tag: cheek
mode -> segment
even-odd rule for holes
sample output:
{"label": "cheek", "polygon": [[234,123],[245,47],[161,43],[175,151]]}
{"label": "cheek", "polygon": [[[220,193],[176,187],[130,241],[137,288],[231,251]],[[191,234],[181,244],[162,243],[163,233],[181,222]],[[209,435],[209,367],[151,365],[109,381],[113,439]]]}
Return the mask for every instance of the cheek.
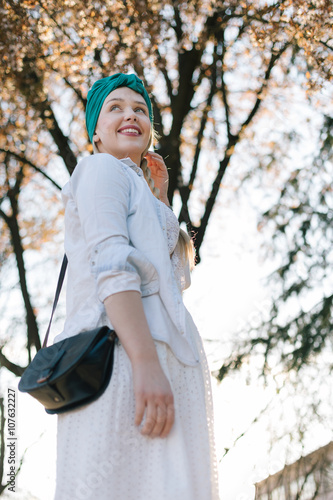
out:
{"label": "cheek", "polygon": [[149,123],[145,123],[144,130],[145,135],[148,139],[149,138],[151,133],[151,129],[150,120]]}
{"label": "cheek", "polygon": [[113,120],[109,117],[105,117],[100,120],[99,125],[100,130],[105,131],[107,130],[108,132],[111,130],[115,130],[115,127],[114,120]]}

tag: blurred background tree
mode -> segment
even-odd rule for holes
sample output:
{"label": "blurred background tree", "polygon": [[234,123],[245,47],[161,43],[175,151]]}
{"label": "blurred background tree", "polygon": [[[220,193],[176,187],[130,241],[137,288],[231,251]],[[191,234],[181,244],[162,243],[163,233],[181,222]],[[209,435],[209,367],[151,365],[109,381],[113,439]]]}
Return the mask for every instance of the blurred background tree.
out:
{"label": "blurred background tree", "polygon": [[[0,106],[0,292],[3,297],[0,360],[1,366],[19,376],[40,346],[39,328],[46,322],[52,289],[46,293],[45,275],[38,281],[35,272],[51,260],[58,262],[61,252],[63,214],[59,191],[80,158],[92,152],[84,125],[84,113],[87,91],[95,80],[119,71],[135,72],[145,83],[152,97],[156,129],[161,138],[155,148],[165,159],[170,174],[169,199],[194,237],[198,262],[206,231],[227,169],[233,168],[236,188],[251,184],[251,192],[260,197],[263,176],[274,184],[274,196],[257,204],[263,213],[260,229],[271,244],[269,258],[277,263],[271,313],[257,330],[250,327],[250,338],[243,332],[244,341],[223,364],[219,373],[221,380],[230,368],[238,367],[257,351],[263,358],[263,374],[270,370],[271,360],[289,370],[299,369],[332,342],[332,292],[328,290],[331,263],[332,219],[331,163],[332,123],[327,104],[317,97],[322,91],[331,92],[333,51],[330,1],[288,0],[279,2],[202,0],[162,2],[155,0],[118,1],[26,0],[2,0],[0,10],[1,101]],[[300,123],[278,130],[276,118],[278,108],[287,116],[301,93],[318,120],[305,119],[299,114]],[[285,161],[288,150],[297,147],[299,125],[314,132],[314,149],[292,166]],[[292,318],[286,301],[304,297],[307,306],[293,308]],[[317,302],[309,307],[309,295]]]}
{"label": "blurred background tree", "polygon": [[[273,204],[262,213],[258,228],[268,237],[264,246],[266,259],[273,258],[276,262],[276,268],[268,278],[271,288],[271,309],[262,311],[261,320],[245,326],[246,333],[244,343],[239,343],[235,352],[224,363],[219,372],[219,377],[221,381],[228,371],[241,365],[249,356],[257,354],[261,359],[261,368],[263,376],[270,373],[274,367],[279,366],[287,372],[300,371],[306,366],[316,361],[316,356],[332,346],[333,260],[333,191],[332,187],[333,169],[333,117],[325,115],[318,134],[314,155],[307,155],[300,164],[291,169],[281,187]],[[333,366],[330,356],[327,361],[331,371]],[[270,158],[270,169],[277,158]]]}

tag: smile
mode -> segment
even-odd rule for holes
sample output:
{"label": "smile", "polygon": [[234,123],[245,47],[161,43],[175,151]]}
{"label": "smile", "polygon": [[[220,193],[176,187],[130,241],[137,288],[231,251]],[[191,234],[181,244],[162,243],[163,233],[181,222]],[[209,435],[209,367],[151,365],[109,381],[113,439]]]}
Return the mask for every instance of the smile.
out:
{"label": "smile", "polygon": [[135,128],[129,127],[128,128],[124,128],[119,130],[118,132],[123,134],[134,135],[141,135],[141,132]]}

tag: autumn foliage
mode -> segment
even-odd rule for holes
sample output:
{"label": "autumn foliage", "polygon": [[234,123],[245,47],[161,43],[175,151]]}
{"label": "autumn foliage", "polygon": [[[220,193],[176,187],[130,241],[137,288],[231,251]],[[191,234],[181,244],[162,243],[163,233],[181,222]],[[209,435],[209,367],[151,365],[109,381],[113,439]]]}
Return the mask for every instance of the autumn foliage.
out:
{"label": "autumn foliage", "polygon": [[[29,360],[32,346],[40,347],[38,325],[27,281],[26,249],[36,250],[56,236],[58,230],[53,222],[61,213],[61,208],[50,208],[60,186],[53,174],[55,167],[71,174],[79,157],[92,152],[84,126],[84,113],[87,91],[95,80],[120,70],[135,72],[145,81],[153,102],[156,129],[160,137],[157,149],[164,157],[170,173],[169,196],[171,203],[177,195],[180,205],[179,220],[186,223],[194,237],[198,257],[224,175],[240,143],[246,141],[247,133],[253,122],[258,119],[271,89],[284,89],[295,82],[313,93],[332,78],[331,2],[305,0],[273,2],[249,1],[186,1],[165,2],[139,0],[135,1],[3,0],[0,9],[1,106],[0,165],[0,262],[4,267],[10,255],[14,256],[24,305]],[[9,361],[2,351],[0,361],[18,376],[24,368]],[[202,188],[205,165],[209,171],[210,185]],[[200,209],[192,212],[193,200],[199,201]]]}

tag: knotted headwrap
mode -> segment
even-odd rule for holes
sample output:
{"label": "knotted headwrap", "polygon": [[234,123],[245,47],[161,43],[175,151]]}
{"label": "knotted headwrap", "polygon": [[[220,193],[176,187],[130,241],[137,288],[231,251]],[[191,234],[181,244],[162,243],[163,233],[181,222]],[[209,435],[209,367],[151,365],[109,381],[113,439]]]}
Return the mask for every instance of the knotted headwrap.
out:
{"label": "knotted headwrap", "polygon": [[120,87],[128,87],[142,95],[148,107],[150,121],[153,125],[153,114],[151,102],[148,94],[142,82],[136,75],[132,74],[128,75],[119,73],[113,75],[96,81],[89,91],[87,96],[86,117],[86,125],[89,137],[92,142],[99,115],[103,104],[107,96],[114,90]]}

